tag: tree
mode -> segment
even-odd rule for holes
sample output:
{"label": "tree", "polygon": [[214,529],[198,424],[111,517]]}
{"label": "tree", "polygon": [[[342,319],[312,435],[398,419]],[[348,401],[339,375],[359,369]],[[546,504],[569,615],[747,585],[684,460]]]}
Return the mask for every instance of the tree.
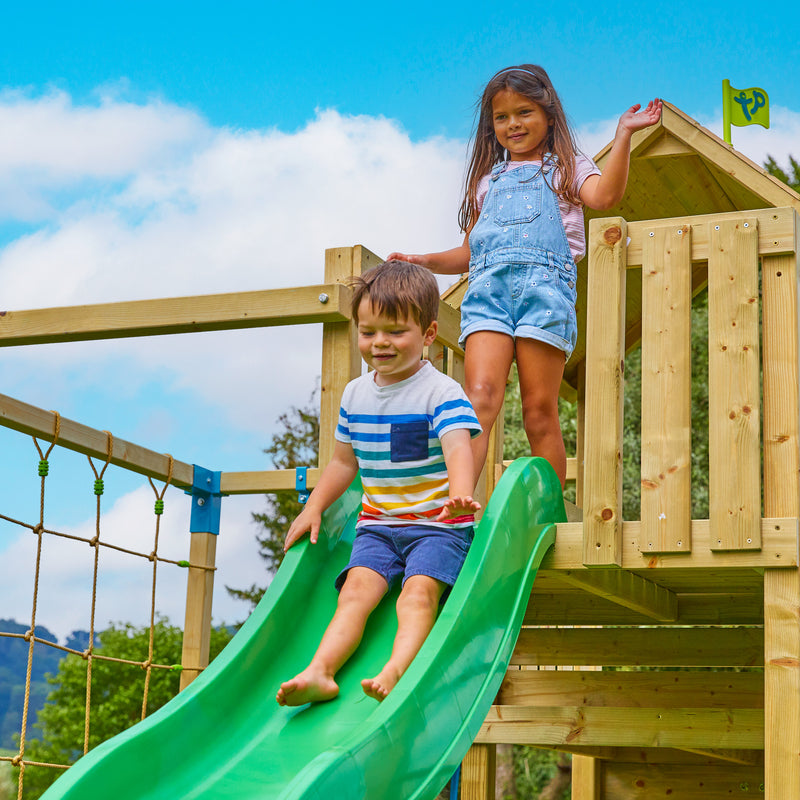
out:
{"label": "tree", "polygon": [[[278,418],[279,429],[263,452],[269,456],[276,469],[293,469],[297,467],[317,465],[319,446],[319,420],[318,393],[315,389],[305,408],[293,407]],[[266,494],[267,507],[264,512],[252,513],[252,519],[262,530],[256,537],[260,550],[259,555],[266,563],[267,573],[273,573],[279,567],[283,557],[283,543],[290,524],[303,508],[296,491],[281,491]],[[267,587],[254,584],[248,589],[225,588],[232,596],[250,602],[253,607],[258,604]]]}
{"label": "tree", "polygon": [[[48,677],[48,682],[53,688],[35,726],[41,730],[42,738],[26,741],[25,760],[59,764],[72,764],[83,752],[85,718],[87,663],[82,657],[70,653],[60,661],[56,675]],[[145,674],[143,667],[93,658],[92,671],[89,750],[141,720]],[[138,628],[128,623],[120,623],[98,634],[99,644],[94,653],[143,663],[148,657],[150,626]],[[182,631],[160,617],[154,627],[153,662],[160,664],[179,664],[182,656]],[[177,694],[179,686],[178,670],[152,669],[148,691],[147,714],[154,712]],[[27,767],[24,776],[25,800],[36,800],[62,772],[51,768]],[[210,658],[214,658],[230,640],[232,633],[223,627],[211,631]]]}
{"label": "tree", "polygon": [[789,155],[789,165],[793,175],[790,176],[779,166],[774,158],[768,155],[764,167],[769,173],[788,185],[796,191],[800,192],[800,164],[793,156]]}

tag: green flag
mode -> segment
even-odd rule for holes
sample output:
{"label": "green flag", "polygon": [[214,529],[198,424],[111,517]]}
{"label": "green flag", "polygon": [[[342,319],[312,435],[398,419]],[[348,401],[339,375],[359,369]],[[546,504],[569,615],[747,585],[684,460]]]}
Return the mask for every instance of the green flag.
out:
{"label": "green flag", "polygon": [[769,128],[769,99],[767,94],[763,89],[756,87],[741,90],[733,88],[727,79],[723,81],[723,122],[725,141],[729,144],[731,143],[730,126],[734,125],[739,127],[754,124]]}

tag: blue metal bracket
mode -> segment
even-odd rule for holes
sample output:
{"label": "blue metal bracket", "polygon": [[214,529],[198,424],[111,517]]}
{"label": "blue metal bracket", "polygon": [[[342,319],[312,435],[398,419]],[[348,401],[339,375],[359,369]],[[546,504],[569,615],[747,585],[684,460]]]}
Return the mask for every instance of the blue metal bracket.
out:
{"label": "blue metal bracket", "polygon": [[298,492],[298,499],[301,504],[305,504],[310,494],[307,488],[307,467],[303,466],[304,467],[296,467],[296,489]]}
{"label": "blue metal bracket", "polygon": [[192,505],[190,521],[190,532],[206,532],[218,535],[220,529],[221,501],[222,495],[220,491],[221,481],[221,471],[214,472],[193,464],[194,468],[192,491]]}

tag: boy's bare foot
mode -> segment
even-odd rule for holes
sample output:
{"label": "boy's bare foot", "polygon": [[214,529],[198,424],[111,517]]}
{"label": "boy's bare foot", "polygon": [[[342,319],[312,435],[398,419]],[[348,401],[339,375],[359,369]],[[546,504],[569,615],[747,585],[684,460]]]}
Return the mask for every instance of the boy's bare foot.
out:
{"label": "boy's bare foot", "polygon": [[326,701],[335,698],[339,692],[339,687],[333,679],[325,673],[314,670],[309,667],[287,682],[282,683],[276,695],[276,700],[280,706],[297,706],[312,702]]}
{"label": "boy's bare foot", "polygon": [[364,679],[361,683],[363,691],[369,696],[379,701],[385,699],[396,684],[401,676],[396,670],[385,667],[378,675],[371,679]]}

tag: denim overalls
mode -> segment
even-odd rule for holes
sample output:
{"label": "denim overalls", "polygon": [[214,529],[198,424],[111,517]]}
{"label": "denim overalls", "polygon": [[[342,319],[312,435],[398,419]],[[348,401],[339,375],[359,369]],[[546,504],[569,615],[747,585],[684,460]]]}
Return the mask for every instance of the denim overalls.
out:
{"label": "denim overalls", "polygon": [[470,255],[469,285],[461,306],[462,320],[460,343],[463,347],[468,335],[477,331],[497,331],[516,337],[537,339],[564,351],[567,359],[574,348],[577,336],[575,308],[576,290],[576,268],[563,226],[557,196],[551,187],[555,158],[545,156],[545,167],[535,164],[508,169],[508,161],[497,165],[492,169],[487,192],[480,215],[469,236]]}

